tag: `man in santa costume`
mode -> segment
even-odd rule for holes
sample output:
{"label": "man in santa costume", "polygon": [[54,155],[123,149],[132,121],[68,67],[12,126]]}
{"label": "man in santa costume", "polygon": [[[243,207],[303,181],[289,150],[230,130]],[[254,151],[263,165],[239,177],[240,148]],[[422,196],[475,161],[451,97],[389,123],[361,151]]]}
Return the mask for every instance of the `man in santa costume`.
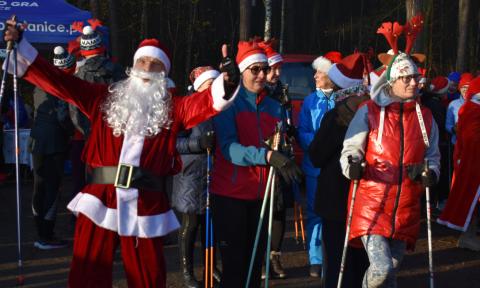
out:
{"label": "man in santa costume", "polygon": [[480,240],[476,234],[478,228],[477,223],[477,210],[480,193],[480,171],[478,167],[480,156],[478,149],[480,142],[480,76],[470,82],[469,87],[465,95],[465,103],[460,109],[458,122],[456,132],[457,140],[454,152],[454,173],[452,187],[450,194],[443,212],[437,220],[438,223],[443,224],[449,227],[463,232],[458,241],[458,247],[465,248],[475,251],[480,251]]}
{"label": "man in santa costume", "polygon": [[78,215],[69,280],[69,287],[112,287],[112,264],[116,248],[120,244],[129,287],[166,287],[166,276],[162,240],[162,236],[178,228],[179,224],[169,205],[165,190],[165,177],[179,172],[183,164],[175,147],[177,133],[181,130],[191,128],[226,108],[235,98],[239,79],[238,70],[226,54],[226,46],[222,48],[224,73],[215,79],[210,89],[187,97],[172,97],[168,90],[165,75],[170,71],[171,63],[160,42],[154,39],[147,39],[141,43],[134,56],[133,68],[129,70],[129,78],[109,86],[102,84],[92,84],[62,72],[43,59],[21,34],[22,28],[16,28],[16,22],[8,20],[4,40],[18,42],[18,75],[49,93],[77,106],[91,120],[92,130],[83,152],[83,158],[92,168],[92,181],[69,203],[68,208]]}

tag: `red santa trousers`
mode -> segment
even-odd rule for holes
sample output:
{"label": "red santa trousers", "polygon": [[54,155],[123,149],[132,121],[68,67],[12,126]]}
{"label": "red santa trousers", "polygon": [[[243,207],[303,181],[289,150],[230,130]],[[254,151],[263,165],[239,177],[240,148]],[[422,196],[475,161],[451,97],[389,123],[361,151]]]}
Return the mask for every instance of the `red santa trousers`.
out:
{"label": "red santa trousers", "polygon": [[114,231],[107,230],[96,225],[92,221],[82,214],[79,214],[76,225],[74,242],[73,257],[68,281],[70,288],[103,287],[112,287],[112,266],[116,248],[120,244],[122,257],[128,283],[128,287],[166,287],[166,275],[164,258],[162,237],[148,238],[126,237],[120,236]]}

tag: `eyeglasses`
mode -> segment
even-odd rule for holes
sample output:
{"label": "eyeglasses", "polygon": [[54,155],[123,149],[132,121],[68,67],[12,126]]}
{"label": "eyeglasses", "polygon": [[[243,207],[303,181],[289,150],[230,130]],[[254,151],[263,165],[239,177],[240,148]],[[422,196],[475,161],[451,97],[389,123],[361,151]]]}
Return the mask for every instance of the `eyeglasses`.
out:
{"label": "eyeglasses", "polygon": [[412,74],[414,75],[400,76],[399,79],[401,79],[404,84],[408,84],[410,83],[412,79],[414,79],[416,83],[420,83],[419,82],[422,77],[422,75],[418,74]]}
{"label": "eyeglasses", "polygon": [[254,76],[257,76],[260,72],[261,70],[265,75],[267,74],[271,71],[271,67],[269,66],[262,66],[256,65],[258,66],[253,66],[248,68]]}

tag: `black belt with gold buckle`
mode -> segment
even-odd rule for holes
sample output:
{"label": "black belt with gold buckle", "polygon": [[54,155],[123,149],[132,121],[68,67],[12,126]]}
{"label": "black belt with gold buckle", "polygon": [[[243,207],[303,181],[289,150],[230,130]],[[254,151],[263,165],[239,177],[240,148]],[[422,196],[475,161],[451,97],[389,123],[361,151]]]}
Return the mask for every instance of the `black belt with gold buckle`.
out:
{"label": "black belt with gold buckle", "polygon": [[126,189],[133,188],[156,191],[165,191],[165,178],[161,176],[157,176],[146,170],[136,166],[121,163],[117,166],[106,166],[93,168],[92,173],[92,179],[90,183],[95,184],[112,184],[117,188],[121,188]]}

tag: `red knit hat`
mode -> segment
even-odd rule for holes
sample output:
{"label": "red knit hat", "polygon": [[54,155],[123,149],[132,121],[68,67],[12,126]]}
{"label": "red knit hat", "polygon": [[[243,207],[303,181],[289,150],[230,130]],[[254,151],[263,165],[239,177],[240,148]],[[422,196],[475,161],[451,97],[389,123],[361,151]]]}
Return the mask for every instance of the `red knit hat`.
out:
{"label": "red knit hat", "polygon": [[342,60],[342,56],[341,52],[335,51],[328,51],[323,57],[327,58],[329,60],[333,63],[338,63]]}
{"label": "red knit hat", "polygon": [[430,86],[430,90],[432,93],[439,94],[443,94],[447,93],[449,86],[449,81],[447,77],[442,76],[438,76],[431,80]]}
{"label": "red knit hat", "polygon": [[193,85],[194,90],[197,91],[200,86],[206,81],[210,79],[215,79],[221,74],[211,66],[201,66],[192,70],[190,74],[189,78]]}
{"label": "red knit hat", "polygon": [[279,63],[283,63],[283,58],[273,47],[276,43],[277,42],[273,39],[268,41],[263,41],[258,43],[259,47],[263,49],[268,59],[268,65],[272,67],[273,66]]}
{"label": "red knit hat", "polygon": [[469,84],[474,78],[473,74],[467,72],[462,74],[459,83],[458,88],[462,88],[464,86],[469,85]]}
{"label": "red knit hat", "polygon": [[156,39],[150,38],[151,39],[146,39],[141,42],[137,50],[134,55],[134,64],[140,58],[146,56],[152,57],[160,60],[164,64],[165,68],[165,72],[168,76],[171,66],[171,60],[170,54],[166,46]]}
{"label": "red knit hat", "polygon": [[334,64],[328,71],[328,77],[338,86],[343,89],[346,88],[359,85],[363,83],[363,76],[364,74],[366,61],[368,61],[363,53],[354,53],[344,58],[338,63]]}
{"label": "red knit hat", "polygon": [[248,67],[253,63],[262,62],[268,62],[268,59],[263,49],[259,47],[257,42],[252,40],[250,41],[239,41],[238,46],[238,51],[236,57],[236,61],[238,65],[239,69],[241,73]]}
{"label": "red knit hat", "polygon": [[471,100],[472,97],[478,94],[480,94],[480,76],[479,76],[470,81],[468,88],[468,89],[465,96],[466,100]]}

